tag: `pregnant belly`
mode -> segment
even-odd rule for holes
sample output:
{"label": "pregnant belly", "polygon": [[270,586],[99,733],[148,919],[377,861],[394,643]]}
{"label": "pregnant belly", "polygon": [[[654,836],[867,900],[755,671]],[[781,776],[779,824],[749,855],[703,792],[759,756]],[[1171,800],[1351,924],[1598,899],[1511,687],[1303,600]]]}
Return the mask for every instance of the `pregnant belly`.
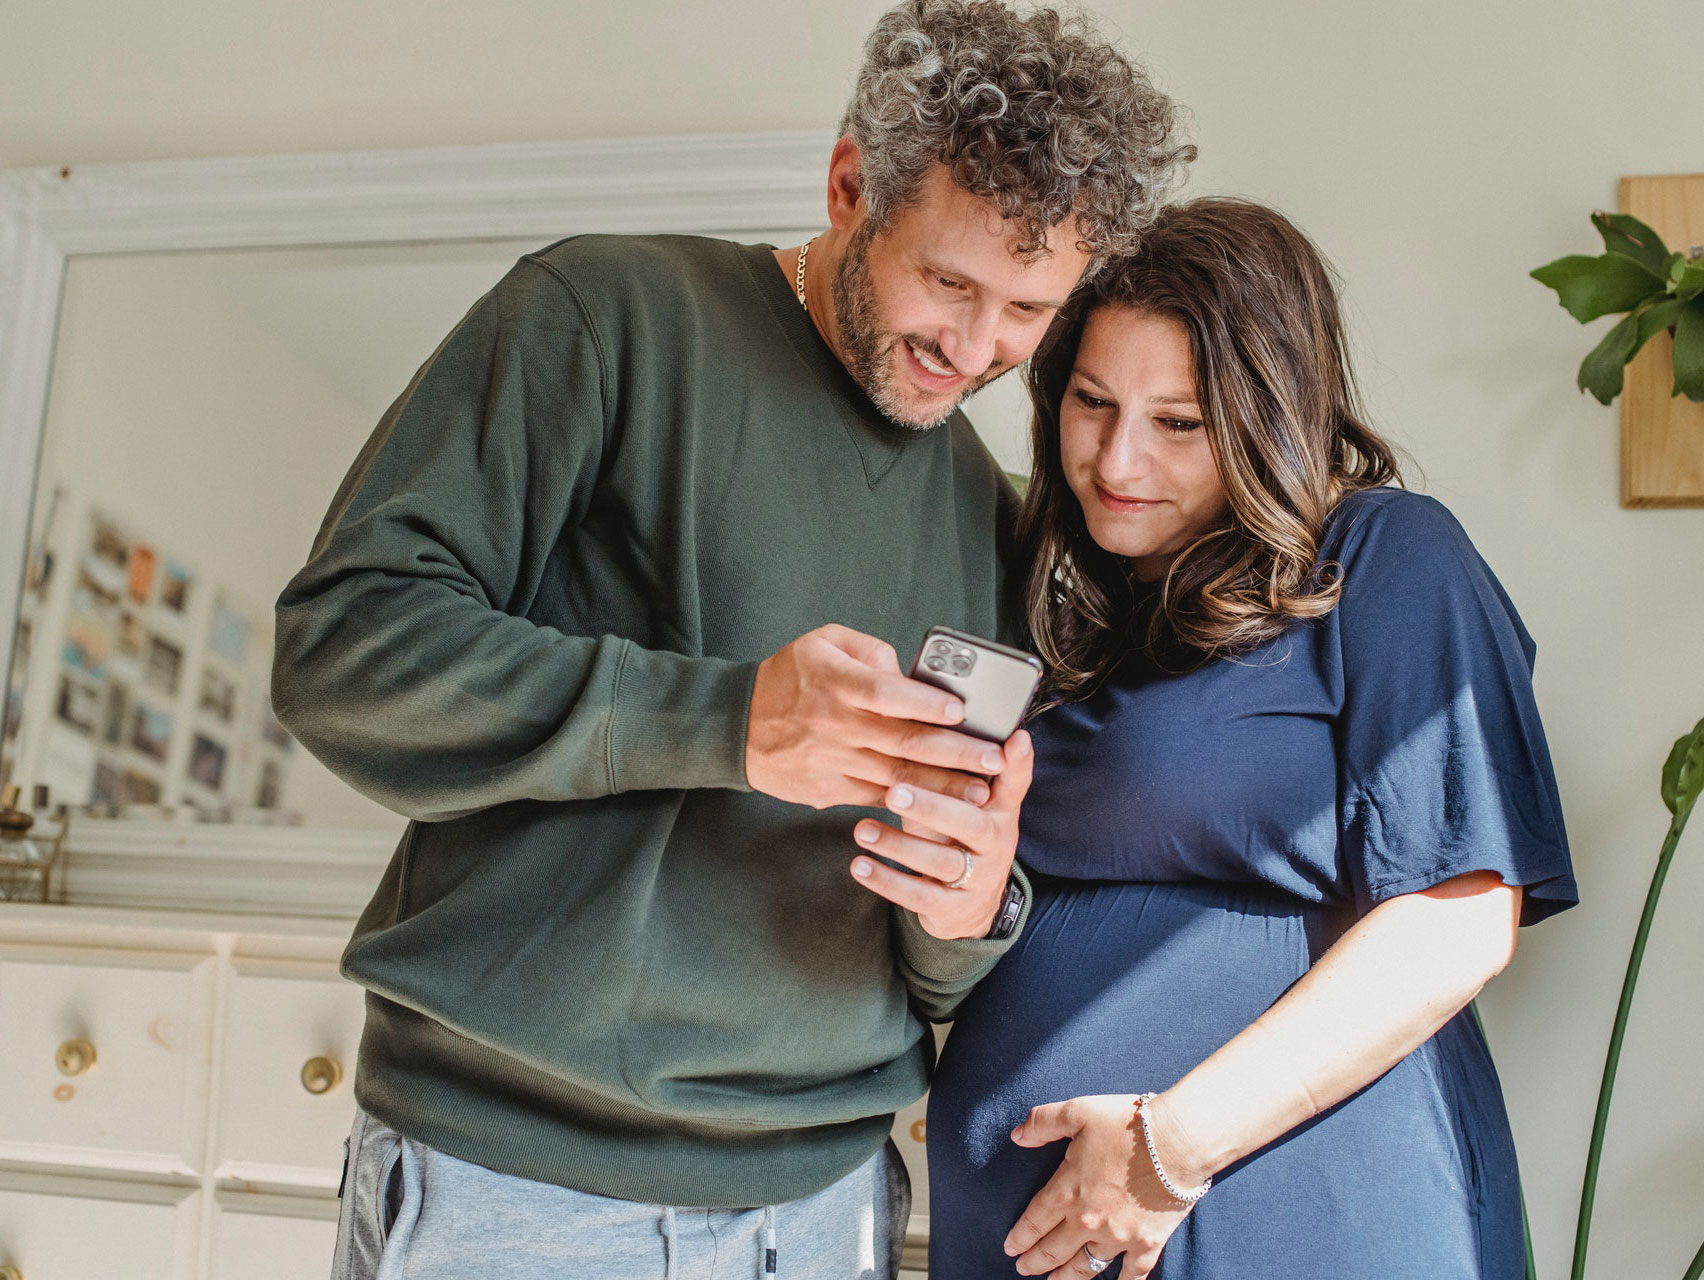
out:
{"label": "pregnant belly", "polygon": [[1010,1131],[1034,1105],[1083,1095],[1163,1090],[1254,1020],[1303,974],[1324,946],[1325,910],[1313,904],[1245,887],[1213,884],[1130,884],[1041,880],[1025,934],[959,1010],[933,1086],[929,1118],[931,1147],[947,1145],[972,1167],[981,1167],[1010,1145]]}

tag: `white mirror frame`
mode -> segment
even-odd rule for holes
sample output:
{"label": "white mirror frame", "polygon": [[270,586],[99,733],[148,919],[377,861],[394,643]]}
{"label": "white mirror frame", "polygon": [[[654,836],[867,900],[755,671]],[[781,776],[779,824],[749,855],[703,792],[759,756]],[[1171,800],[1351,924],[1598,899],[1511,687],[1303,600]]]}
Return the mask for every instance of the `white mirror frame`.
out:
{"label": "white mirror frame", "polygon": [[292,247],[531,237],[542,243],[581,232],[713,232],[731,235],[823,223],[831,132],[809,131],[136,163],[0,171],[0,684],[10,668],[66,263],[72,255],[254,247]]}

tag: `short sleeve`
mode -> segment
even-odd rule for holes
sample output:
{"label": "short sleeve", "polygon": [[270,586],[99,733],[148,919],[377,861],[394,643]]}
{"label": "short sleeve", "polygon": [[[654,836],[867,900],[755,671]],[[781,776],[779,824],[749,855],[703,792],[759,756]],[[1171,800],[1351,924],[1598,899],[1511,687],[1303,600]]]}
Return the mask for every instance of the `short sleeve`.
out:
{"label": "short sleeve", "polygon": [[1578,902],[1552,764],[1531,685],[1535,647],[1508,597],[1452,515],[1435,500],[1401,490],[1375,490],[1346,500],[1330,527],[1324,553],[1340,567],[1344,589],[1334,618],[1342,673],[1342,706],[1338,735],[1341,868],[1362,911],[1394,896],[1426,889],[1467,872],[1490,871],[1525,889],[1522,924],[1533,923]]}

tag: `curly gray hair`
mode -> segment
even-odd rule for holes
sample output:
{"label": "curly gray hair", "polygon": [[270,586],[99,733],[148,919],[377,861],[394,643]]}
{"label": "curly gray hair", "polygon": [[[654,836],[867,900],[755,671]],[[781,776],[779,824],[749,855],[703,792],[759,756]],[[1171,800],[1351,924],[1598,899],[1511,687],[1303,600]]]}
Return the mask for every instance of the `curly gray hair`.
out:
{"label": "curly gray hair", "polygon": [[993,202],[1003,219],[1020,229],[1014,252],[1021,258],[1041,253],[1050,230],[1074,214],[1082,247],[1098,262],[1134,251],[1196,148],[1176,140],[1174,104],[1140,70],[1097,35],[1085,19],[1042,8],[1022,17],[998,0],[907,0],[885,13],[866,42],[866,56],[840,129],[860,148],[862,191],[871,220],[879,228],[915,197],[931,164],[946,163],[959,187]]}

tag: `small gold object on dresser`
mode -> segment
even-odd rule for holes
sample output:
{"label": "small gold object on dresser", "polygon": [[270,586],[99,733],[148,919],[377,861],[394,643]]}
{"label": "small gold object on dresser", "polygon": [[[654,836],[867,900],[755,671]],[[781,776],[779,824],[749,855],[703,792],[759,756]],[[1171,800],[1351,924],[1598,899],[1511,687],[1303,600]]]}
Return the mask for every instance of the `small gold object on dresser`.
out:
{"label": "small gold object on dresser", "polygon": [[24,1280],[23,1273],[15,1267],[10,1265],[0,1264],[0,1280]]}
{"label": "small gold object on dresser", "polygon": [[[0,793],[0,901],[48,902],[52,900],[54,873],[59,863],[70,820],[62,810],[58,820],[58,830],[50,837],[29,835],[36,822],[36,814],[20,809],[20,786],[8,783]],[[35,790],[35,809],[45,811],[48,806],[47,787],[37,786]]]}
{"label": "small gold object on dresser", "polygon": [[[87,1039],[76,1038],[65,1041],[58,1046],[55,1055],[55,1062],[60,1073],[67,1077],[76,1077],[84,1074],[94,1066],[97,1054],[94,1047]],[[4,1276],[0,1273],[0,1280],[4,1280]]]}
{"label": "small gold object on dresser", "polygon": [[337,1088],[343,1076],[342,1067],[336,1059],[328,1056],[315,1056],[305,1063],[300,1074],[302,1085],[312,1095],[323,1095]]}

